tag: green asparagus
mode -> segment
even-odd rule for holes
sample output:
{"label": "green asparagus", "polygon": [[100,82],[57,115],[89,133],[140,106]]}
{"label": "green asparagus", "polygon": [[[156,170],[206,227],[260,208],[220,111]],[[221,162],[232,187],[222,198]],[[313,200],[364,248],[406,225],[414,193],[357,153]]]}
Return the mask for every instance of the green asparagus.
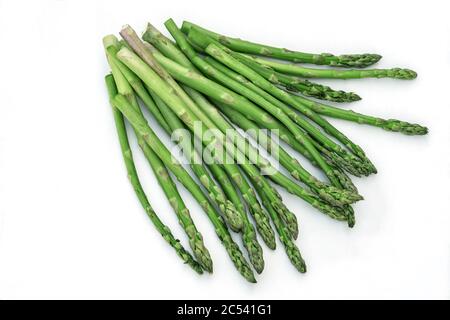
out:
{"label": "green asparagus", "polygon": [[189,33],[191,29],[195,29],[213,38],[217,41],[233,50],[240,52],[270,57],[300,63],[308,63],[320,65],[327,65],[339,67],[346,67],[363,68],[374,64],[380,60],[381,56],[377,54],[347,54],[337,56],[329,53],[315,54],[293,51],[282,48],[278,48],[234,38],[224,36],[200,27],[190,22],[184,21],[181,30],[185,33]]}
{"label": "green asparagus", "polygon": [[291,237],[289,236],[289,232],[277,216],[275,211],[270,202],[265,195],[264,191],[255,186],[258,193],[267,211],[268,211],[272,218],[281,242],[284,246],[286,253],[288,257],[291,262],[299,272],[304,273],[306,272],[306,264],[304,260],[301,255],[300,251],[293,241]]}
{"label": "green asparagus", "polygon": [[339,79],[348,79],[371,78],[391,78],[405,80],[411,80],[417,78],[417,74],[414,70],[400,68],[382,69],[367,69],[363,70],[353,69],[348,70],[330,69],[317,69],[304,67],[293,63],[286,63],[255,57],[247,56],[252,58],[257,62],[263,65],[270,67],[278,72],[295,75],[306,78],[316,78]]}
{"label": "green asparagus", "polygon": [[[360,177],[376,173],[376,169],[361,147],[327,120],[333,118],[369,125],[408,135],[425,135],[429,130],[421,125],[393,119],[377,117],[335,107],[322,100],[334,102],[350,102],[360,100],[360,96],[309,81],[304,78],[329,79],[385,78],[410,80],[418,77],[414,71],[407,69],[361,69],[377,62],[382,57],[375,54],[349,55],[315,54],[293,51],[221,35],[186,21],[180,30],[170,18],[164,23],[172,37],[168,38],[149,22],[141,39],[128,24],[120,31],[123,41],[109,35],[104,38],[106,56],[112,73],[105,78],[121,148],[130,181],[141,204],[157,229],[182,259],[200,274],[213,269],[210,255],[172,178],[176,178],[191,194],[204,211],[237,270],[250,282],[256,282],[251,265],[258,274],[262,272],[265,264],[262,249],[257,240],[257,232],[270,249],[275,249],[276,243],[271,220],[291,262],[301,272],[306,272],[306,266],[298,248],[293,241],[299,234],[297,218],[284,204],[276,185],[297,196],[323,213],[339,221],[347,221],[349,228],[355,225],[355,213],[350,204],[362,199],[349,175]],[[139,181],[129,144],[124,120],[128,121],[137,138],[138,143],[188,238],[192,254],[185,250],[152,209]],[[141,104],[151,113],[159,126],[179,144],[179,150],[189,162],[193,177],[187,172],[159,139],[147,122],[141,109]],[[272,134],[292,148],[320,171],[317,177],[289,152]],[[229,229],[239,232],[248,260],[229,233]],[[323,69],[300,65],[299,63],[326,65]]]}
{"label": "green asparagus", "polygon": [[[315,112],[330,117],[351,121],[360,124],[365,124],[378,127],[388,131],[399,132],[408,135],[424,135],[428,133],[428,129],[424,126],[394,119],[384,119],[355,112],[351,110],[346,110],[318,103],[312,103],[308,106]],[[296,99],[301,99],[299,96],[291,95]]]}

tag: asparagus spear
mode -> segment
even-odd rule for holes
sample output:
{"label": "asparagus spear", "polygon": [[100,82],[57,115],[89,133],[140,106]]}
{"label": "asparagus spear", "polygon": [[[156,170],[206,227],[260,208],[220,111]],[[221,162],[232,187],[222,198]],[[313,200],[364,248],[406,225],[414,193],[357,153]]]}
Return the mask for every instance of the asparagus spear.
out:
{"label": "asparagus spear", "polygon": [[[248,210],[252,216],[258,232],[268,247],[273,250],[276,248],[276,244],[274,232],[270,224],[269,218],[262,209],[252,189],[243,176],[239,177],[239,181],[243,181],[245,182],[238,185],[233,183],[227,173],[220,165],[214,164],[210,164],[209,167],[214,176],[222,187],[227,196],[235,205],[238,210],[244,214],[246,214],[246,210]],[[243,201],[242,201],[236,188],[241,191]],[[249,198],[249,190],[251,190],[251,194]],[[247,204],[247,209],[245,205],[245,204]]]}
{"label": "asparagus spear", "polygon": [[301,255],[300,251],[293,241],[289,234],[289,232],[277,216],[275,211],[270,202],[267,198],[264,192],[256,186],[255,187],[256,189],[267,211],[268,211],[272,218],[281,242],[284,245],[286,253],[288,257],[291,262],[299,272],[304,273],[306,272],[306,264]]}
{"label": "asparagus spear", "polygon": [[[408,135],[424,135],[428,133],[428,129],[425,127],[420,125],[394,119],[385,119],[362,114],[351,110],[346,110],[323,104],[316,103],[312,103],[308,106],[316,113],[331,117],[355,122],[359,124],[365,124],[378,127],[388,131],[399,132]],[[295,99],[301,99],[300,97],[293,95],[291,96]]]}
{"label": "asparagus spear", "polygon": [[332,89],[329,87],[318,84],[296,77],[280,73],[267,66],[261,64],[242,54],[237,54],[233,56],[261,75],[266,79],[274,84],[283,86],[290,91],[298,92],[306,96],[323,100],[327,100],[335,102],[351,102],[361,100],[361,97],[352,92],[346,92],[341,90],[337,91]]}
{"label": "asparagus spear", "polygon": [[[275,251],[276,245],[274,232],[270,224],[269,218],[261,207],[255,194],[254,191],[237,167],[229,164],[222,164],[223,168],[226,174],[234,183],[234,184],[241,193],[243,199],[247,205],[247,207],[251,214],[255,222],[255,224],[259,233],[266,244],[271,249]],[[228,191],[224,184],[228,182],[224,181],[225,177],[221,173],[221,167],[216,164],[211,164],[210,167],[215,176],[223,187],[225,192]],[[231,191],[226,194],[229,195]]]}
{"label": "asparagus spear", "polygon": [[417,78],[417,73],[413,70],[401,68],[381,69],[368,69],[362,70],[354,69],[348,70],[326,69],[317,69],[304,67],[293,63],[286,63],[255,57],[247,56],[253,58],[256,62],[269,67],[279,72],[295,75],[306,78],[316,78],[339,79],[377,78],[391,78],[405,80],[411,80]]}
{"label": "asparagus spear", "polygon": [[[262,249],[257,241],[255,232],[247,217],[246,213],[237,206],[241,202],[236,202],[233,198],[231,202],[238,212],[239,216],[242,217],[242,226],[241,228],[243,236],[243,242],[249,256],[250,261],[258,273],[262,272],[264,268],[264,263]],[[155,100],[157,103],[159,109],[170,126],[169,134],[181,129],[182,130],[187,129],[184,125],[172,111],[165,104],[160,98],[155,95]],[[191,146],[186,150],[192,150],[192,154],[194,154],[198,157],[200,157],[195,149],[195,144],[191,141]],[[204,174],[209,176],[209,174],[204,167],[200,165],[204,170]],[[227,191],[227,198],[231,194]],[[220,180],[221,186],[223,183],[223,179]],[[210,183],[215,183],[211,178]],[[214,164],[213,163],[212,167],[219,166]]]}
{"label": "asparagus spear", "polygon": [[[168,199],[170,204],[176,213],[181,225],[182,225],[189,237],[191,246],[196,257],[206,271],[211,272],[213,271],[212,261],[209,252],[203,244],[203,238],[196,228],[193,222],[188,209],[187,208],[168,172],[166,168],[162,162],[153,151],[151,152],[145,152],[146,157],[149,162],[158,181]],[[148,146],[144,147],[148,149]]]}
{"label": "asparagus spear", "polygon": [[[181,259],[198,273],[202,275],[203,271],[201,265],[193,259],[193,257],[184,249],[179,240],[175,239],[169,228],[161,221],[151,206],[141,185],[134,163],[131,150],[129,144],[124,121],[122,114],[112,104],[114,119],[123,157],[130,182],[142,206],[157,230],[162,236],[175,250]],[[105,76],[105,80],[111,102],[117,93],[116,87],[112,74]]]}
{"label": "asparagus spear", "polygon": [[200,27],[190,22],[184,21],[181,30],[187,34],[191,29],[195,29],[202,33],[211,37],[222,44],[233,50],[240,52],[265,56],[301,63],[308,63],[320,65],[327,65],[339,67],[346,67],[363,68],[371,65],[377,62],[381,59],[381,56],[377,54],[349,54],[336,56],[329,53],[316,54],[293,51],[282,48],[278,48],[234,38],[224,36]]}
{"label": "asparagus spear", "polygon": [[[212,272],[212,261],[209,253],[203,242],[203,238],[201,234],[197,229],[190,215],[190,214],[163,164],[155,152],[147,146],[144,140],[135,129],[139,145],[152,168],[155,175],[159,183],[176,213],[178,220],[188,236],[190,245],[197,260],[207,272]],[[125,96],[130,104],[137,112],[143,116],[133,91],[127,80],[118,67],[121,63],[112,56],[107,53],[107,57],[119,93]],[[108,36],[104,38],[105,48],[116,46],[117,39],[114,37]]]}
{"label": "asparagus spear", "polygon": [[[263,254],[262,249],[257,240],[255,230],[248,218],[245,207],[231,181],[224,170],[218,164],[210,164],[210,168],[213,174],[222,187],[227,196],[244,218],[244,224],[242,232],[242,236],[243,242],[248,254],[250,261],[258,273],[262,272],[264,268]],[[253,215],[259,235],[262,235],[264,241],[271,249],[275,249],[275,241],[273,231],[268,220],[265,216],[257,215]]]}
{"label": "asparagus spear", "polygon": [[147,144],[154,152],[158,152],[159,157],[164,163],[177,178],[190,192],[202,207],[207,214],[215,229],[217,235],[226,249],[236,268],[241,274],[245,278],[250,282],[256,282],[252,271],[239,248],[230,235],[226,226],[221,218],[197,184],[183,167],[171,156],[170,152],[160,140],[150,127],[144,117],[136,111],[128,102],[124,96],[117,94],[113,101],[114,106],[117,107],[138,132]]}

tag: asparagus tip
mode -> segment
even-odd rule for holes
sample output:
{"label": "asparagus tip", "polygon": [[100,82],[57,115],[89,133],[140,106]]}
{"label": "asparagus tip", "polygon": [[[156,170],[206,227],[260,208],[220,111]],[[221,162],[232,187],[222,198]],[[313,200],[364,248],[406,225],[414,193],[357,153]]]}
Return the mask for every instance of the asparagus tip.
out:
{"label": "asparagus tip", "polygon": [[365,53],[367,54],[360,54],[342,55],[337,57],[337,62],[333,62],[329,65],[333,65],[341,67],[345,67],[364,68],[374,64],[378,62],[382,57],[381,55],[377,54],[371,54]]}
{"label": "asparagus tip", "polygon": [[406,80],[412,80],[416,78],[417,78],[417,73],[414,71],[409,69],[393,68],[388,71],[388,73],[389,77],[397,79]]}
{"label": "asparagus tip", "polygon": [[249,227],[244,234],[243,237],[244,244],[248,253],[249,259],[255,270],[260,275],[264,269],[265,264],[264,262],[262,249],[257,240],[253,227]]}

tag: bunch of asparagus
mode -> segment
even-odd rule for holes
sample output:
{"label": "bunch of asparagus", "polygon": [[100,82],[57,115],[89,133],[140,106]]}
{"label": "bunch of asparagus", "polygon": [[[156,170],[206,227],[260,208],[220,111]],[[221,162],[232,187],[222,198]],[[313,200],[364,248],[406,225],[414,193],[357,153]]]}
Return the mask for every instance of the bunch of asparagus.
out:
{"label": "bunch of asparagus", "polygon": [[[256,282],[253,270],[260,274],[264,268],[263,251],[258,239],[258,235],[269,249],[274,250],[278,237],[289,259],[299,272],[306,273],[306,265],[295,242],[298,236],[298,222],[296,216],[286,207],[274,185],[280,186],[331,218],[346,222],[350,228],[355,225],[355,214],[350,204],[363,199],[349,176],[366,176],[378,172],[361,147],[330,123],[326,118],[337,118],[411,135],[427,134],[427,127],[393,119],[385,119],[342,109],[319,101],[350,102],[362,99],[357,94],[333,89],[304,78],[327,78],[348,79],[374,77],[378,78],[415,79],[416,72],[406,69],[362,69],[379,61],[381,56],[374,54],[360,54],[342,55],[304,53],[255,43],[221,35],[185,21],[180,29],[171,18],[164,23],[174,40],[168,38],[149,23],[141,39],[129,25],[120,30],[121,41],[113,35],[104,36],[103,42],[111,73],[105,77],[122,153],[130,181],[142,206],[161,235],[175,250],[178,255],[198,273],[213,271],[213,263],[209,252],[172,178],[176,178],[199,203],[213,225],[217,235],[240,274],[250,282]],[[139,181],[128,139],[125,120],[129,123],[148,162],[187,236],[192,254],[182,246],[152,208]],[[184,145],[183,151],[195,177],[191,176],[173,156],[149,125],[140,107],[146,108],[168,135],[178,138]],[[323,172],[323,177],[316,177],[300,164],[296,157],[286,151],[282,144],[287,145]],[[316,69],[300,65],[300,63],[353,68],[349,69],[328,68]],[[230,230],[241,237],[247,259],[233,238]],[[290,174],[285,176],[274,164],[272,154],[276,156],[279,165]],[[265,148],[270,157],[260,149]]]}

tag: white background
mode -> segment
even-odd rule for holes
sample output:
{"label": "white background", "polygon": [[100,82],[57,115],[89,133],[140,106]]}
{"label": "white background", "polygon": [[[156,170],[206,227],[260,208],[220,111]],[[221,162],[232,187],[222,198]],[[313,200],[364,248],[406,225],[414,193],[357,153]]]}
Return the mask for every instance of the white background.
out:
{"label": "white background", "polygon": [[[0,109],[0,298],[218,298],[277,299],[352,298],[450,298],[449,185],[450,168],[449,39],[448,6],[445,1],[267,1],[74,1],[62,0],[24,1],[0,0]],[[179,24],[186,19],[225,34],[310,52],[376,52],[384,56],[378,67],[404,66],[416,70],[420,74],[416,81],[375,80],[329,81],[334,87],[356,91],[364,99],[351,107],[365,113],[423,123],[431,129],[426,137],[410,137],[341,121],[334,122],[365,149],[380,171],[377,175],[355,181],[366,200],[355,205],[358,223],[353,230],[318,213],[300,200],[283,192],[285,202],[298,216],[301,229],[298,243],[308,264],[308,273],[300,276],[291,265],[279,244],[276,252],[265,251],[266,268],[256,285],[247,284],[235,270],[201,209],[180,186],[182,193],[214,259],[214,275],[198,276],[182,263],[156,232],[141,208],[126,178],[103,79],[108,70],[102,49],[102,35],[118,32],[126,22],[141,32],[148,20],[165,32],[163,22],[171,16]],[[144,185],[155,209],[186,245],[186,240],[145,161],[135,152]]]}

